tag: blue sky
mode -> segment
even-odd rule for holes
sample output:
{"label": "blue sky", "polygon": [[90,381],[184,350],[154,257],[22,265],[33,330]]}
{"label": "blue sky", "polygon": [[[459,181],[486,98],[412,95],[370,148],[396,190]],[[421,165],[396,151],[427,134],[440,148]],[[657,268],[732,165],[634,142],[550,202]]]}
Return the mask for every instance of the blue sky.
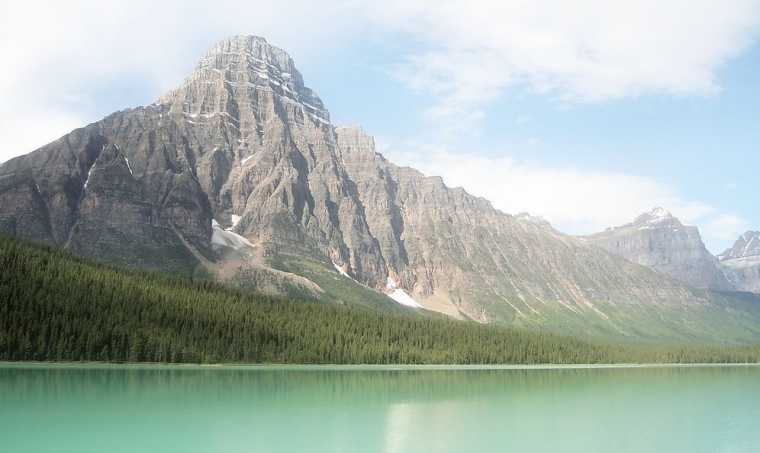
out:
{"label": "blue sky", "polygon": [[74,128],[122,108],[149,103],[181,80],[212,42],[236,33],[259,34],[292,54],[308,85],[321,94],[336,124],[358,124],[375,137],[380,150],[397,163],[412,165],[492,200],[497,207],[511,213],[527,211],[544,217],[565,233],[584,234],[627,222],[643,211],[659,204],[700,229],[710,250],[720,252],[746,229],[760,229],[760,214],[753,196],[760,138],[756,112],[760,103],[760,2],[754,0],[710,1],[565,2],[489,1],[389,1],[379,5],[361,0],[312,3],[298,0],[284,3],[227,0],[211,6],[203,2],[112,2],[104,11],[99,2],[71,1],[64,6],[33,0],[0,6],[0,48],[13,69],[0,77],[0,161],[31,150]]}

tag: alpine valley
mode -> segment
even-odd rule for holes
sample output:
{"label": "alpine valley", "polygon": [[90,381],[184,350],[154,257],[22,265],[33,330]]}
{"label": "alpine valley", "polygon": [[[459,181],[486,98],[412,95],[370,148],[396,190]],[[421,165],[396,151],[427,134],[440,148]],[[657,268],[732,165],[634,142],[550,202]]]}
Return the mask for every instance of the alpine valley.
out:
{"label": "alpine valley", "polygon": [[719,258],[709,254],[695,227],[686,226],[662,208],[642,215],[630,224],[583,238],[563,234],[541,219],[499,212],[486,200],[445,185],[443,179],[393,164],[376,151],[373,139],[358,127],[335,127],[323,102],[305,83],[289,54],[256,36],[234,36],[213,46],[183,83],[148,106],[119,111],[0,166],[0,231],[10,236],[55,247],[109,265],[217,280],[225,285],[262,293],[419,317],[445,316],[470,322],[569,335],[583,339],[636,343],[689,343],[739,345],[760,343],[760,284],[760,232],[747,233]]}

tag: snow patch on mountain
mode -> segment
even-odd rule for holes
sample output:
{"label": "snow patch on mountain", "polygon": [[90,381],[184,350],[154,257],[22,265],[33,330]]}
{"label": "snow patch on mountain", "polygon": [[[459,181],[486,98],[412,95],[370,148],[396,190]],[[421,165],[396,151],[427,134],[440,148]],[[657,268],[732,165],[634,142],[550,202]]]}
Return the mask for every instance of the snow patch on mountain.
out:
{"label": "snow patch on mountain", "polygon": [[393,300],[402,305],[415,308],[425,308],[416,301],[404,290],[398,287],[398,283],[390,276],[388,276],[386,286],[386,290],[389,291],[387,294]]}
{"label": "snow patch on mountain", "polygon": [[256,248],[248,239],[233,232],[223,229],[219,223],[214,219],[212,219],[212,244],[229,247],[238,250],[246,248]]}
{"label": "snow patch on mountain", "polygon": [[242,217],[234,214],[231,215],[231,220],[232,224],[231,227],[227,228],[226,231],[232,231],[237,225],[240,221]]}

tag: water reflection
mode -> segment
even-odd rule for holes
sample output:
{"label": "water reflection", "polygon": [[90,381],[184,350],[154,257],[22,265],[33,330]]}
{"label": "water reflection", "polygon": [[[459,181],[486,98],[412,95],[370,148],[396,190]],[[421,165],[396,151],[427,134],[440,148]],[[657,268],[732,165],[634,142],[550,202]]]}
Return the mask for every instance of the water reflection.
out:
{"label": "water reflection", "polygon": [[329,370],[155,368],[0,368],[0,449],[7,451],[74,451],[248,452],[252,451],[369,452],[471,451],[586,452],[666,451],[671,452],[746,451],[760,440],[760,370],[753,368],[628,369],[439,371]]}

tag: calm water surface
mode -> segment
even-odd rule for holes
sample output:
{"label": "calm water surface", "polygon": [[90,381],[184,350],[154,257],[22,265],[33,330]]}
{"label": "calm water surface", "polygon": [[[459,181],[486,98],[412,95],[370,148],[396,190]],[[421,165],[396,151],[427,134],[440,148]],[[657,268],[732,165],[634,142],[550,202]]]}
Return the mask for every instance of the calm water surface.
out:
{"label": "calm water surface", "polygon": [[54,366],[0,364],[0,452],[164,452],[545,452],[637,452],[697,453],[702,452],[760,452],[760,367],[484,370],[458,369],[439,370],[356,368],[343,369],[301,368]]}

